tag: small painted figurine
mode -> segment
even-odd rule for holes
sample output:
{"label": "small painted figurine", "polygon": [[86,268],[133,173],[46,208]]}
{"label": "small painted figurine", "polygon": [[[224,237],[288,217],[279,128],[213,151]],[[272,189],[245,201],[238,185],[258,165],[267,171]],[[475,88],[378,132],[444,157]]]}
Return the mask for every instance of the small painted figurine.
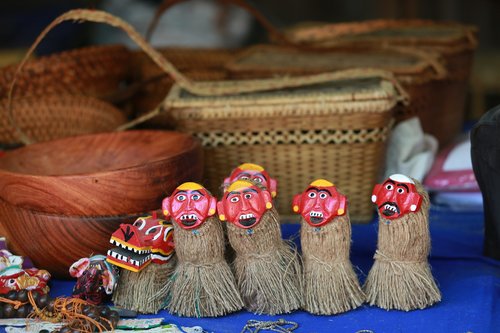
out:
{"label": "small painted figurine", "polygon": [[106,296],[112,294],[118,280],[118,269],[116,268],[106,261],[106,257],[102,255],[96,255],[89,258],[82,258],[77,261],[70,267],[69,272],[71,276],[77,278],[77,281],[73,289],[73,296],[87,301],[93,304],[100,304],[106,300]]}
{"label": "small painted figurine", "polygon": [[5,294],[12,290],[18,291],[21,290],[26,290],[37,291],[44,294],[49,292],[49,288],[48,283],[51,277],[50,273],[45,270],[34,268],[23,268],[23,257],[14,255],[7,250],[3,249],[0,252],[0,294]]}
{"label": "small painted figurine", "polygon": [[229,177],[225,178],[223,186],[225,190],[229,185],[237,180],[250,180],[263,185],[271,194],[274,199],[277,194],[277,181],[270,177],[269,173],[261,166],[256,164],[250,163],[243,163],[234,169]]}
{"label": "small painted figurine", "polygon": [[110,242],[118,247],[108,250],[107,261],[122,268],[117,288],[112,297],[115,304],[124,308],[145,313],[157,313],[161,308],[163,301],[163,296],[160,292],[175,268],[174,243],[173,239],[174,235],[172,225],[154,215],[139,218],[132,224],[122,224],[118,230],[113,233]]}
{"label": "small painted figurine", "polygon": [[221,316],[239,310],[244,306],[239,294],[233,274],[224,257],[225,242],[222,226],[216,215],[216,199],[202,186],[196,183],[190,182],[181,185],[168,197],[163,200],[162,208],[165,216],[171,216],[175,232],[178,263],[174,273],[167,286],[168,292],[165,305],[170,312],[183,316],[196,317],[212,317]]}
{"label": "small painted figurine", "polygon": [[395,309],[407,311],[415,309],[422,309],[442,300],[440,292],[434,280],[427,260],[430,250],[430,238],[428,222],[429,204],[429,197],[419,182],[402,174],[394,174],[382,183],[375,186],[372,196],[372,202],[376,204],[379,217],[378,242],[378,247],[374,257],[375,262],[370,271],[364,286],[368,303],[386,309]]}
{"label": "small painted figurine", "polygon": [[292,208],[294,212],[301,214],[301,239],[304,267],[304,288],[302,304],[303,309],[313,314],[328,315],[340,313],[356,308],[363,303],[365,297],[349,258],[351,238],[351,226],[347,206],[347,198],[341,194],[333,183],[323,179],[319,179],[312,182],[303,193],[295,195]]}
{"label": "small painted figurine", "polygon": [[248,180],[237,180],[229,186],[217,206],[220,220],[229,222],[227,226],[229,241],[236,253],[234,265],[238,286],[246,308],[250,311],[261,314],[275,314],[288,313],[300,307],[301,294],[301,272],[298,253],[291,248],[281,237],[279,215],[273,207],[272,196],[260,183]]}

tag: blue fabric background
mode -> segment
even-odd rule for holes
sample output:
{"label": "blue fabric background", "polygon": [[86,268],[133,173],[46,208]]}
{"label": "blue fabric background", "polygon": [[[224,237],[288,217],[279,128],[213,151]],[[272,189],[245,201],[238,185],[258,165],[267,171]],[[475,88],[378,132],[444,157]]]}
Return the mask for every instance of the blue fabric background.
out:
{"label": "blue fabric background", "polygon": [[[483,217],[481,213],[458,213],[432,208],[430,222],[432,242],[432,249],[430,261],[433,273],[442,291],[442,302],[428,309],[408,312],[396,311],[388,311],[365,305],[353,311],[333,316],[315,316],[302,311],[298,311],[288,315],[276,316],[255,315],[244,311],[220,318],[198,319],[173,316],[163,311],[156,315],[164,317],[166,322],[184,326],[201,326],[210,332],[240,332],[248,319],[267,320],[275,320],[279,318],[297,322],[300,326],[295,332],[355,332],[365,329],[378,333],[385,332],[453,332],[460,333],[471,332],[475,333],[500,332],[500,261],[491,260],[482,256],[483,228]],[[358,270],[361,281],[363,282],[373,262],[372,258],[376,248],[377,234],[377,220],[367,225],[353,225],[353,235],[351,260]],[[51,293],[53,296],[70,295],[74,281],[54,281]],[[283,225],[283,237],[298,240],[299,225]]]}

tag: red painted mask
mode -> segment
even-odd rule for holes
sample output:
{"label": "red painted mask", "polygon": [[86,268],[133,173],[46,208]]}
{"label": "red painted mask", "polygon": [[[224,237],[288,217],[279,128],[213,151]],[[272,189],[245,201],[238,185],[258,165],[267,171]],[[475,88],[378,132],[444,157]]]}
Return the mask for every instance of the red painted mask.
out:
{"label": "red painted mask", "polygon": [[272,208],[272,199],[270,194],[267,190],[263,190],[248,181],[240,180],[231,184],[227,189],[223,196],[222,200],[217,203],[217,209],[219,214],[219,218],[223,221],[226,220],[241,228],[248,229],[256,226],[260,221],[262,217],[267,210]]}
{"label": "red painted mask", "polygon": [[163,220],[150,216],[138,218],[133,224],[121,224],[119,229],[113,233],[110,242],[118,247],[108,250],[106,260],[114,265],[136,272],[138,272],[152,262],[158,264],[163,264],[169,261],[174,252],[173,233],[173,228],[171,224]]}
{"label": "red painted mask", "polygon": [[162,205],[164,216],[172,216],[172,219],[182,228],[187,230],[197,228],[209,217],[214,215],[216,211],[216,199],[208,193],[208,191],[202,186],[196,183],[189,182],[181,185],[177,188],[171,196],[164,199]]}
{"label": "red painted mask", "polygon": [[268,172],[264,168],[259,165],[250,163],[244,163],[239,166],[232,171],[231,175],[224,180],[224,188],[226,188],[231,184],[237,180],[251,180],[255,182],[260,183],[269,190],[273,198],[277,196],[277,181],[269,176]]}
{"label": "red painted mask", "polygon": [[5,294],[12,290],[26,290],[37,291],[41,293],[48,293],[49,290],[48,283],[51,276],[48,271],[35,268],[23,268],[23,264],[24,258],[20,256],[15,256],[7,250],[3,249],[0,252],[0,294]]}
{"label": "red painted mask", "polygon": [[301,214],[308,224],[315,227],[320,227],[330,222],[334,217],[344,215],[346,212],[346,197],[337,192],[335,185],[323,179],[318,179],[310,184],[308,188],[303,193],[295,195],[293,202],[293,211]]}
{"label": "red painted mask", "polygon": [[37,291],[45,294],[49,292],[48,282],[51,276],[48,271],[35,268],[31,268],[25,269],[13,267],[9,267],[0,274],[0,294],[5,294],[12,290],[21,291],[19,290]]}
{"label": "red painted mask", "polygon": [[372,196],[372,202],[376,204],[379,212],[381,216],[387,219],[396,219],[406,214],[415,212],[419,210],[422,202],[422,196],[417,192],[414,181],[408,177],[400,174],[393,174],[384,183],[375,185]]}

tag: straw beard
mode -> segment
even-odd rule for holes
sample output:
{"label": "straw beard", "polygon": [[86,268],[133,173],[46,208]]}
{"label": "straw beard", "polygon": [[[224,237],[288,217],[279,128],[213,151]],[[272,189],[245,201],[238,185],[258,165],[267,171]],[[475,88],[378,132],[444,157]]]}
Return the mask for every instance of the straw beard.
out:
{"label": "straw beard", "polygon": [[378,248],[374,257],[375,261],[365,282],[364,289],[369,303],[385,309],[396,309],[406,311],[425,308],[441,300],[441,294],[434,280],[427,260],[430,250],[430,237],[428,224],[429,198],[422,186],[415,180],[417,191],[424,197],[419,212],[409,213],[397,219],[389,220],[379,215]]}
{"label": "straw beard", "polygon": [[230,243],[236,253],[236,257],[234,261],[234,268],[239,289],[246,309],[258,314],[268,314],[272,315],[290,312],[299,308],[302,293],[301,286],[301,270],[299,256],[296,250],[292,250],[288,243],[282,240],[278,212],[273,208],[264,214],[256,227],[252,229],[253,233],[249,234],[247,229],[240,228],[228,222],[228,234]]}
{"label": "straw beard", "polygon": [[365,296],[362,290],[349,258],[351,237],[351,226],[348,214],[336,217],[330,222],[324,226],[317,228],[310,225],[302,218],[301,223],[301,241],[304,265],[304,295],[301,307],[308,312],[315,314],[328,315],[345,312],[358,307],[364,302]]}
{"label": "straw beard", "polygon": [[162,308],[164,295],[157,293],[164,287],[166,282],[173,273],[176,263],[176,256],[174,255],[167,263],[163,264],[150,263],[147,267],[138,272],[133,272],[122,268],[116,290],[114,291],[112,299],[115,305],[128,309],[144,313],[156,313]]}
{"label": "straw beard", "polygon": [[175,246],[178,259],[178,264],[172,276],[165,287],[168,292],[165,302],[166,309],[170,312],[183,316],[194,317],[218,317],[239,310],[244,306],[239,294],[233,274],[224,257],[224,251],[225,245],[222,224],[216,217],[209,217],[198,229],[188,230],[183,229],[174,223]]}

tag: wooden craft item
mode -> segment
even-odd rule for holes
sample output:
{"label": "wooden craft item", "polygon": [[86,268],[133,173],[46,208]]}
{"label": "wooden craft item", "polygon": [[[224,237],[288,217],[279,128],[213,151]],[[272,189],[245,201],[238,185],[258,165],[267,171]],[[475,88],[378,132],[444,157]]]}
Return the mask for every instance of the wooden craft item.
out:
{"label": "wooden craft item", "polygon": [[145,313],[157,313],[161,308],[163,301],[159,293],[172,273],[175,266],[173,235],[173,228],[171,224],[153,215],[137,219],[132,225],[122,224],[119,229],[112,234],[110,242],[118,247],[109,250],[106,260],[112,264],[122,268],[116,291],[113,295],[113,302],[120,307]]}
{"label": "wooden craft item", "polygon": [[118,279],[118,269],[107,262],[105,255],[96,255],[88,258],[81,258],[72,265],[69,270],[70,275],[78,279],[73,289],[73,297],[79,298],[96,305],[101,303],[106,300],[107,296],[112,294],[116,286]]}
{"label": "wooden craft item", "polygon": [[174,224],[176,251],[179,263],[164,289],[168,291],[165,301],[166,309],[170,312],[183,316],[196,317],[215,317],[224,315],[241,309],[243,305],[233,274],[224,257],[225,243],[222,225],[216,216],[216,199],[202,186],[196,183],[189,182],[181,185],[173,192],[171,196],[164,199],[162,207],[165,216],[170,216]]}
{"label": "wooden craft item", "polygon": [[303,278],[304,286],[302,304],[303,309],[313,314],[330,315],[345,312],[358,307],[364,302],[365,296],[361,288],[357,277],[349,258],[351,241],[351,227],[346,196],[340,193],[334,184],[324,179],[319,179],[312,182],[302,194],[297,194],[293,200],[293,211],[301,215],[301,240],[303,261],[304,265]]}
{"label": "wooden craft item", "polygon": [[401,174],[393,174],[384,183],[376,185],[373,191],[372,202],[376,204],[379,217],[378,246],[374,257],[375,261],[370,271],[364,286],[368,303],[386,309],[394,309],[407,311],[426,308],[441,300],[441,295],[432,275],[427,258],[430,252],[429,215],[429,196],[418,181]]}
{"label": "wooden craft item", "polygon": [[302,293],[300,259],[297,251],[291,248],[289,244],[282,240],[281,236],[279,216],[273,206],[271,194],[258,183],[248,180],[238,180],[230,185],[217,205],[218,214],[220,219],[228,222],[227,226],[229,241],[236,254],[234,266],[238,287],[246,309],[259,314],[275,314],[288,313],[300,307]]}
{"label": "wooden craft item", "polygon": [[223,186],[224,190],[232,183],[238,180],[251,180],[255,182],[259,183],[269,190],[273,198],[277,196],[277,183],[276,179],[270,177],[269,173],[261,166],[257,164],[251,163],[243,163],[234,169],[231,173],[229,177],[225,178]]}
{"label": "wooden craft item", "polygon": [[23,267],[24,257],[14,255],[6,249],[2,249],[0,252],[0,294],[6,294],[11,291],[18,291],[22,290],[27,291],[34,291],[45,294],[49,292],[49,287],[48,285],[51,275],[48,271],[31,267],[27,269]]}

